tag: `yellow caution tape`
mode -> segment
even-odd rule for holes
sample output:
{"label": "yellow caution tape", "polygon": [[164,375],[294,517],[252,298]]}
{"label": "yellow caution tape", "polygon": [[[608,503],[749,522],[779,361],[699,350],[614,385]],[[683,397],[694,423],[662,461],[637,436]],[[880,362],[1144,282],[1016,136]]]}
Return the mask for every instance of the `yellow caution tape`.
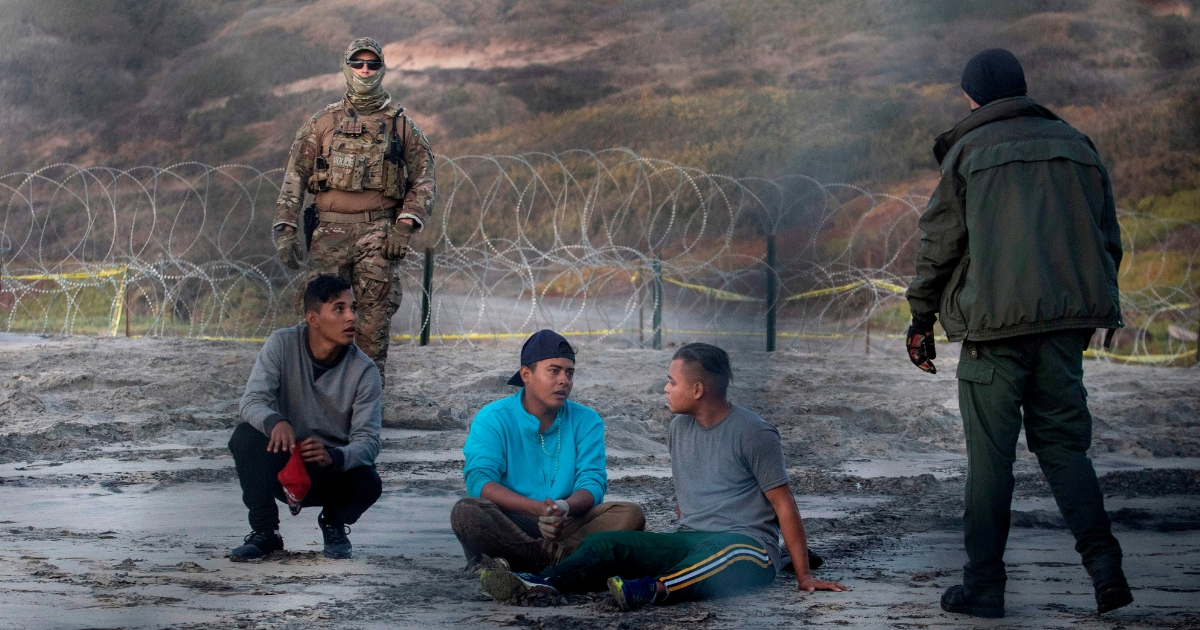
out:
{"label": "yellow caution tape", "polygon": [[97,277],[108,277],[125,274],[127,273],[127,267],[122,267],[90,272],[76,272],[61,274],[37,274],[10,276],[8,275],[0,276],[4,280],[29,281],[56,280],[79,280]]}
{"label": "yellow caution tape", "polygon": [[127,283],[128,267],[126,266],[119,270],[122,275],[122,279],[119,284],[118,289],[118,293],[115,299],[114,315],[111,321],[110,336],[115,337],[117,336],[120,321],[122,316]]}
{"label": "yellow caution tape", "polygon": [[1195,349],[1177,354],[1171,355],[1164,354],[1152,355],[1120,355],[1108,353],[1102,350],[1089,350],[1083,352],[1085,357],[1090,358],[1111,360],[1125,363],[1152,364],[1170,363],[1178,360],[1197,356],[1197,350]]}
{"label": "yellow caution tape", "polygon": [[672,284],[689,289],[724,300],[731,301],[754,302],[760,302],[764,300],[732,292],[684,282],[669,278],[664,277],[663,280]]}
{"label": "yellow caution tape", "polygon": [[196,337],[188,337],[191,339],[197,339],[209,341],[221,341],[242,342],[265,343],[267,338],[265,337],[233,337],[211,336],[200,336]]}
{"label": "yellow caution tape", "polygon": [[[523,338],[530,336],[534,332],[522,332],[518,333],[478,333],[456,334],[431,334],[430,339],[457,340],[468,340]],[[673,329],[663,328],[662,334],[720,336],[765,336],[765,331],[716,331]],[[801,333],[779,332],[776,338],[825,339],[844,339],[865,337],[864,333]],[[564,336],[594,336],[639,333],[634,329],[607,329],[592,331],[559,331]],[[420,334],[404,334],[390,336],[392,341],[410,341],[419,339]],[[888,339],[904,339],[904,334],[872,334],[871,338]],[[643,334],[653,335],[653,329],[643,329]],[[942,336],[936,339],[943,342],[948,341],[946,337]]]}
{"label": "yellow caution tape", "polygon": [[[475,333],[453,334],[430,334],[430,339],[455,340],[509,339],[514,338],[527,338],[535,332],[518,332],[516,333]],[[617,329],[604,329],[591,331],[557,331],[564,336],[598,336],[614,334],[625,334],[638,332],[637,330]],[[406,341],[417,340],[421,337],[419,333],[413,334],[391,335],[391,341]],[[653,332],[649,330],[645,332]]]}
{"label": "yellow caution tape", "polygon": [[812,290],[787,297],[782,301],[788,301],[835,294],[854,290],[864,286],[870,285],[889,292],[899,294],[903,294],[907,289],[901,286],[879,280],[871,279],[866,279],[835,287]]}

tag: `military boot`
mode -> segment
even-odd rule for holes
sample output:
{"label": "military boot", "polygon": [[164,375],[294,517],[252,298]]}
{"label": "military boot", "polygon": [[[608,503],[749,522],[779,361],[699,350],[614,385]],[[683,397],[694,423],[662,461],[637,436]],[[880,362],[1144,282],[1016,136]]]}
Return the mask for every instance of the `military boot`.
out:
{"label": "military boot", "polygon": [[944,611],[986,618],[1004,618],[1004,594],[1002,590],[982,593],[967,593],[963,586],[953,586],[946,590],[941,599],[941,606]]}
{"label": "military boot", "polygon": [[1095,592],[1098,614],[1108,612],[1132,603],[1133,599],[1131,592],[1122,570],[1118,567],[1104,568],[1098,570],[1092,575]]}

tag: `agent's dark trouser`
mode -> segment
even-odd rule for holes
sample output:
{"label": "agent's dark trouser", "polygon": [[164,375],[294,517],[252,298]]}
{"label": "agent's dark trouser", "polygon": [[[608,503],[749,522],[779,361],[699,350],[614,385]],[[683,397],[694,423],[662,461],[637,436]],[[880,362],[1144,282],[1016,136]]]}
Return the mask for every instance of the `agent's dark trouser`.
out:
{"label": "agent's dark trouser", "polygon": [[477,562],[482,554],[506,560],[514,571],[537,572],[558,562],[571,553],[588,537],[599,532],[618,530],[641,531],[646,523],[644,513],[636,504],[624,502],[605,502],[591,508],[587,513],[571,519],[554,541],[544,539],[541,535],[536,517],[503,510],[492,501],[479,498],[464,498],[457,502],[451,512],[451,526],[463,547],[468,563]]}
{"label": "agent's dark trouser", "polygon": [[558,564],[540,573],[561,592],[582,593],[605,590],[607,579],[616,575],[629,580],[650,576],[664,583],[667,589],[667,602],[703,599],[736,594],[772,583],[776,577],[776,567],[761,544],[746,535],[733,533],[687,532],[661,533],[616,531],[597,533],[585,539],[576,551]]}
{"label": "agent's dark trouser", "polygon": [[1023,336],[988,342],[964,342],[957,371],[960,404],[968,452],[968,471],[965,495],[964,530],[968,562],[964,568],[963,584],[969,594],[1002,591],[1007,580],[1003,556],[1010,527],[1011,501],[1014,484],[1012,470],[1019,433],[1023,422],[1028,446],[1037,457],[1060,510],[1077,543],[1075,547],[1090,575],[1102,568],[1121,566],[1122,549],[1113,535],[1093,466],[1086,453],[1091,443],[1092,426],[1082,379],[1082,355],[1094,330],[1084,329]]}
{"label": "agent's dark trouser", "polygon": [[[269,440],[266,435],[246,423],[241,423],[236,428],[229,443],[243,492],[243,501],[249,510],[249,522],[254,531],[275,530],[279,525],[277,500],[286,503],[286,498],[277,476],[291,456],[288,452],[272,453],[266,450]],[[382,494],[382,482],[374,466],[360,466],[341,472],[313,464],[305,464],[312,486],[302,503],[304,507],[323,506],[327,523],[334,525],[353,524]]]}

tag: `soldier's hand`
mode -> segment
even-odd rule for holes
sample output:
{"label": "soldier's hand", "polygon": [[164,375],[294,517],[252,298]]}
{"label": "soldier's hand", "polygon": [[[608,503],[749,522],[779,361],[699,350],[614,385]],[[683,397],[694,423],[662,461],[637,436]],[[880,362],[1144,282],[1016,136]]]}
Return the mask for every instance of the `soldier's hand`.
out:
{"label": "soldier's hand", "polygon": [[285,225],[276,230],[275,241],[278,249],[281,262],[288,267],[292,269],[299,269],[301,260],[304,254],[303,249],[300,243],[298,233],[293,227]]}
{"label": "soldier's hand", "polygon": [[383,249],[383,254],[386,259],[395,260],[403,259],[407,252],[408,244],[414,231],[414,229],[409,219],[402,219],[395,222],[388,232]]}
{"label": "soldier's hand", "polygon": [[911,362],[922,370],[935,375],[937,370],[932,362],[936,357],[933,326],[935,319],[932,315],[924,315],[914,314],[912,323],[908,329],[906,336],[906,348]]}

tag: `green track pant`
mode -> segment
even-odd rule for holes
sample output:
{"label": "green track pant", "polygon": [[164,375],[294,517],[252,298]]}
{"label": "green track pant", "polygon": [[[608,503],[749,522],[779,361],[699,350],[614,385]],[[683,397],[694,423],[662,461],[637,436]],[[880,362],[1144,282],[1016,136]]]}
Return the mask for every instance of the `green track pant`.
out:
{"label": "green track pant", "polygon": [[964,342],[957,372],[960,404],[968,452],[968,470],[965,494],[964,531],[968,562],[964,568],[964,585],[969,593],[1003,590],[1006,580],[1003,556],[1009,532],[1015,450],[1023,423],[1029,450],[1036,455],[1064,519],[1077,541],[1075,546],[1088,572],[1121,565],[1122,554],[1118,541],[1113,537],[1095,472],[1086,453],[1091,443],[1092,420],[1086,404],[1087,393],[1082,383],[1082,355],[1093,332],[1089,329],[1036,334],[988,342]]}
{"label": "green track pant", "polygon": [[574,553],[540,574],[562,592],[585,593],[605,590],[607,578],[616,576],[631,580],[651,576],[667,585],[667,602],[702,599],[735,594],[772,583],[776,576],[776,567],[761,544],[748,536],[732,533],[690,532],[658,533],[628,531],[610,531],[593,534],[585,539]]}

